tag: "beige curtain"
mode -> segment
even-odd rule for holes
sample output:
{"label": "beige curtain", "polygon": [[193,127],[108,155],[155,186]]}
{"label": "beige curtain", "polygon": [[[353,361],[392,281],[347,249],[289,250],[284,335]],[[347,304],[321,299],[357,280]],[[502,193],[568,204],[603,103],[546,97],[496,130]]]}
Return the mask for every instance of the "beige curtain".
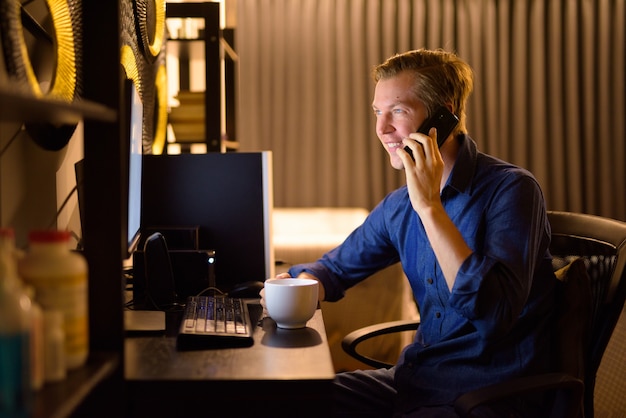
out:
{"label": "beige curtain", "polygon": [[376,137],[371,106],[373,87],[370,75],[371,67],[397,52],[420,47],[453,49],[475,68],[475,90],[468,109],[468,129],[482,150],[531,170],[542,185],[550,209],[578,211],[626,219],[625,121],[626,115],[625,54],[626,7],[622,0],[238,0],[236,44],[240,60],[240,77],[238,129],[242,151],[269,149],[274,153],[275,206],[359,206],[371,209],[385,194],[404,183],[403,174],[390,169],[386,155]]}

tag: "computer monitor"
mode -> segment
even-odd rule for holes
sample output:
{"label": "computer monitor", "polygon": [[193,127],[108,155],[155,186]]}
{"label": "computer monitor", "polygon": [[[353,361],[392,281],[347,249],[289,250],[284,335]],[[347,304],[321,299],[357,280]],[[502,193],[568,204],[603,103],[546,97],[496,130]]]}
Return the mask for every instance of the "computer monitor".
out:
{"label": "computer monitor", "polygon": [[136,248],[140,236],[141,224],[142,182],[143,140],[142,136],[143,130],[143,104],[137,88],[132,81],[126,80],[126,95],[128,114],[127,125],[122,128],[129,134],[128,143],[128,153],[126,161],[128,161],[127,172],[124,178],[128,179],[127,183],[126,200],[127,210],[126,215],[127,219],[125,224],[126,228],[125,235],[127,247],[127,256],[129,257]]}
{"label": "computer monitor", "polygon": [[273,186],[272,175],[272,155],[271,151],[167,155],[144,155],[142,218],[142,229],[157,230],[161,227],[166,228],[181,227],[198,228],[199,233],[198,242],[200,250],[215,250],[215,282],[220,290],[227,291],[235,285],[248,281],[261,281],[274,276],[274,253],[272,239]]}
{"label": "computer monitor", "polygon": [[[121,157],[122,162],[120,172],[122,180],[121,191],[123,208],[122,213],[122,232],[125,249],[125,255],[128,259],[137,248],[141,230],[141,213],[143,145],[143,105],[138,90],[132,80],[128,79],[124,82],[125,113],[121,123],[122,136]],[[85,205],[84,194],[84,160],[80,159],[75,165],[79,212],[81,221],[81,227],[84,232]]]}

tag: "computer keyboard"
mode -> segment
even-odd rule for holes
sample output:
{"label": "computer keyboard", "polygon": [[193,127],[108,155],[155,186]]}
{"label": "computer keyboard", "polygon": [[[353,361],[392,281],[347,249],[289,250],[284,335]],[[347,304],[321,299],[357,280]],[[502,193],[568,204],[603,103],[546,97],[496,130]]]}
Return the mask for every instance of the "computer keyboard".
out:
{"label": "computer keyboard", "polygon": [[[253,345],[253,332],[256,324],[251,317],[248,304],[245,299],[216,295],[214,296],[189,296],[186,303],[177,339],[177,345],[179,349],[199,349],[233,347],[243,347]],[[255,315],[257,321],[256,309],[253,308]]]}

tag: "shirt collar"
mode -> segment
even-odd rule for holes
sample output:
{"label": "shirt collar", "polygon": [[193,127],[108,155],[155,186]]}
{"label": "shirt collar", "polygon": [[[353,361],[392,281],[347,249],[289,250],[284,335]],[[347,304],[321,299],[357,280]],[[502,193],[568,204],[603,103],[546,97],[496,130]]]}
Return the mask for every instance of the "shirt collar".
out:
{"label": "shirt collar", "polygon": [[471,185],[476,169],[478,152],[476,143],[466,134],[460,134],[455,138],[460,144],[457,158],[450,175],[444,188],[451,187],[461,193],[465,193],[469,194],[471,191]]}

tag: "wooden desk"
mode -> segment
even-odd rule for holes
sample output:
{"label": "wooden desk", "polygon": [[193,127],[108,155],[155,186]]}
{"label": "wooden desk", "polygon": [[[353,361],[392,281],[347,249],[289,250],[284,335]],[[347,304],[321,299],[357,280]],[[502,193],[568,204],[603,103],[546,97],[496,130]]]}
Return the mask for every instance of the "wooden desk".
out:
{"label": "wooden desk", "polygon": [[315,417],[328,416],[332,382],[335,375],[324,327],[322,314],[319,308],[304,330],[279,330],[273,321],[267,318],[255,329],[253,347],[191,351],[177,351],[175,336],[169,325],[165,336],[136,336],[125,338],[125,378],[128,390],[130,416],[163,416],[174,417],[200,413],[204,416],[223,416],[219,414],[213,415],[206,408],[216,408],[227,416],[277,417],[282,416]]}

